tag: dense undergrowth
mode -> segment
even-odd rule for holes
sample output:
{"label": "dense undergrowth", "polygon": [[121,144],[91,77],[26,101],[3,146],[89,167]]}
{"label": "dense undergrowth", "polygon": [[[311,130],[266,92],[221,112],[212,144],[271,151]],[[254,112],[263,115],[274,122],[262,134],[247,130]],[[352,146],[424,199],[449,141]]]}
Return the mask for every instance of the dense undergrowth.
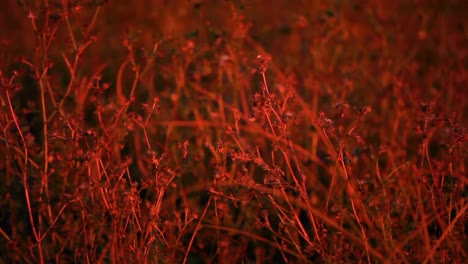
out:
{"label": "dense undergrowth", "polygon": [[0,39],[0,263],[418,263],[461,263],[468,258],[467,140],[468,26],[465,1],[228,1],[136,1],[130,5],[126,1],[56,0],[33,0],[3,2]]}

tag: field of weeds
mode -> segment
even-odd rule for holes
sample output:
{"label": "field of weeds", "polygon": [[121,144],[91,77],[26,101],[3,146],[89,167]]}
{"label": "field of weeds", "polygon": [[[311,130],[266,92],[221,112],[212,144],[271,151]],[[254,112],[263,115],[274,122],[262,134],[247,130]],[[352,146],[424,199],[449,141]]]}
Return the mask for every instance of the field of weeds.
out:
{"label": "field of weeds", "polygon": [[0,263],[464,263],[468,258],[468,69],[468,2],[461,0],[437,1],[402,0],[392,1],[271,1],[145,0],[132,2],[120,0],[12,0],[1,3],[0,30]]}

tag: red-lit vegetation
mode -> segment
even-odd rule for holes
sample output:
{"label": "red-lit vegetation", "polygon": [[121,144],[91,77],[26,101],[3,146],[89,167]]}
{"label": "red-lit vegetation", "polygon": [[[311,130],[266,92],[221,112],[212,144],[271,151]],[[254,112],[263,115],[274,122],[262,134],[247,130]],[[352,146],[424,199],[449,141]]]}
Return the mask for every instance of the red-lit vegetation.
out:
{"label": "red-lit vegetation", "polygon": [[0,263],[428,263],[463,263],[468,257],[467,140],[468,26],[465,1],[296,1],[146,1],[49,0],[3,2],[0,42]]}

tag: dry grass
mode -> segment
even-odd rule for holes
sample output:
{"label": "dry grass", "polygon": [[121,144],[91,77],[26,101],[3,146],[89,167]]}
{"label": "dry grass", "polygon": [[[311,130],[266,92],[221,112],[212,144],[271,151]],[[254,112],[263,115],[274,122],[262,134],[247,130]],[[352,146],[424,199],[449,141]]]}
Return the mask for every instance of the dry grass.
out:
{"label": "dry grass", "polygon": [[420,263],[463,263],[468,257],[467,141],[468,29],[464,1],[342,1],[277,1],[178,1],[144,0],[130,6],[123,1],[59,0],[34,0],[6,2],[1,20],[0,89],[0,263]]}

